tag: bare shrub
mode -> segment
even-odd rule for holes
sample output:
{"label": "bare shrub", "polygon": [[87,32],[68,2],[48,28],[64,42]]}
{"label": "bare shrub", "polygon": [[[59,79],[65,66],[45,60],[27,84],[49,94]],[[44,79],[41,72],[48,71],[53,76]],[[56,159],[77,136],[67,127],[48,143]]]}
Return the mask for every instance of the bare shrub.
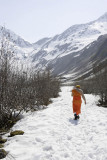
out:
{"label": "bare shrub", "polygon": [[107,103],[107,67],[106,65],[103,69],[102,66],[102,64],[98,65],[96,65],[93,67],[93,71],[94,75],[95,76],[93,80],[94,86],[94,94],[99,95],[100,96],[99,103],[104,106],[105,105],[106,107]]}
{"label": "bare shrub", "polygon": [[93,65],[93,77],[86,80],[82,80],[78,82],[75,82],[76,85],[77,83],[81,85],[81,87],[84,91],[85,95],[86,93],[90,94],[91,93],[95,95],[99,95],[100,99],[99,100],[99,105],[106,106],[107,106],[107,66],[103,65],[103,61],[102,63],[98,63]]}
{"label": "bare shrub", "polygon": [[48,105],[50,102],[50,98],[54,98],[58,96],[60,86],[60,82],[59,78],[52,76],[51,72],[49,71],[51,70],[47,70],[47,69],[41,73],[39,72],[35,75],[34,76],[32,83],[34,87],[35,85],[36,95],[36,101],[38,106],[41,105]]}
{"label": "bare shrub", "polygon": [[58,95],[58,94],[60,86],[60,82],[58,78],[53,76],[49,70],[45,70],[44,72],[40,73],[41,72],[36,73],[30,70],[29,72],[24,70],[23,67],[19,69],[19,66],[15,67],[13,64],[14,59],[13,56],[13,50],[9,43],[8,39],[9,39],[8,35],[3,32],[3,36],[1,40],[0,55],[0,128],[8,129],[9,128],[19,119],[20,114],[24,111],[29,111],[33,109],[35,105],[38,110],[40,105],[48,105],[50,102],[50,98],[59,96]]}

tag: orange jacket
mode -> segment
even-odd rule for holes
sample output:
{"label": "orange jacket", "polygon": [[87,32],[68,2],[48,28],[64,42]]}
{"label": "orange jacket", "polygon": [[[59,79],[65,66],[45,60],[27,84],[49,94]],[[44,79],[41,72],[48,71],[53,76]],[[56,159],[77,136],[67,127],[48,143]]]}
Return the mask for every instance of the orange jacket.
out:
{"label": "orange jacket", "polygon": [[77,116],[80,112],[81,114],[81,104],[82,102],[81,97],[81,93],[79,92],[75,89],[72,90],[73,102],[73,112],[77,114]]}

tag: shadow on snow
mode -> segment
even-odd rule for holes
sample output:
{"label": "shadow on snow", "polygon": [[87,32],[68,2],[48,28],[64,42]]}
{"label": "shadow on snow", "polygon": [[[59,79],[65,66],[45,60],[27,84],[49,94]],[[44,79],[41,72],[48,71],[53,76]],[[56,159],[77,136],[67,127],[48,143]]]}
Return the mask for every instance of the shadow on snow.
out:
{"label": "shadow on snow", "polygon": [[70,117],[69,122],[75,125],[78,125],[79,120],[74,120],[72,117],[71,119]]}

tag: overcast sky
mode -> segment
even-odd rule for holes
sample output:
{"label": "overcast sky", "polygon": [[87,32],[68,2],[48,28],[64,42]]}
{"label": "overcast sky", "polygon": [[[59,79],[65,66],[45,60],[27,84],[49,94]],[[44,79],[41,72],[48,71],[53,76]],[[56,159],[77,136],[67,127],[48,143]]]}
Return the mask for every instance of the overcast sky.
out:
{"label": "overcast sky", "polygon": [[86,23],[94,20],[98,18],[104,14],[107,10],[107,0],[0,0],[0,25],[5,25],[5,27],[15,32],[15,33],[19,35],[26,40],[30,42],[35,42],[40,39],[46,37],[50,37],[61,33],[68,28],[73,25],[76,24]]}

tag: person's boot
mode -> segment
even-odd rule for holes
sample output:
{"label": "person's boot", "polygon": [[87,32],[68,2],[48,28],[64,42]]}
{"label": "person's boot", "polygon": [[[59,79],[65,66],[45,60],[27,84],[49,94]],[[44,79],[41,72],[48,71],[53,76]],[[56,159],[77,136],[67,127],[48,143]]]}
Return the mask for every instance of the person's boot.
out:
{"label": "person's boot", "polygon": [[80,118],[80,116],[75,113],[74,116],[74,120],[76,120]]}
{"label": "person's boot", "polygon": [[74,114],[74,120],[77,120],[77,114]]}

